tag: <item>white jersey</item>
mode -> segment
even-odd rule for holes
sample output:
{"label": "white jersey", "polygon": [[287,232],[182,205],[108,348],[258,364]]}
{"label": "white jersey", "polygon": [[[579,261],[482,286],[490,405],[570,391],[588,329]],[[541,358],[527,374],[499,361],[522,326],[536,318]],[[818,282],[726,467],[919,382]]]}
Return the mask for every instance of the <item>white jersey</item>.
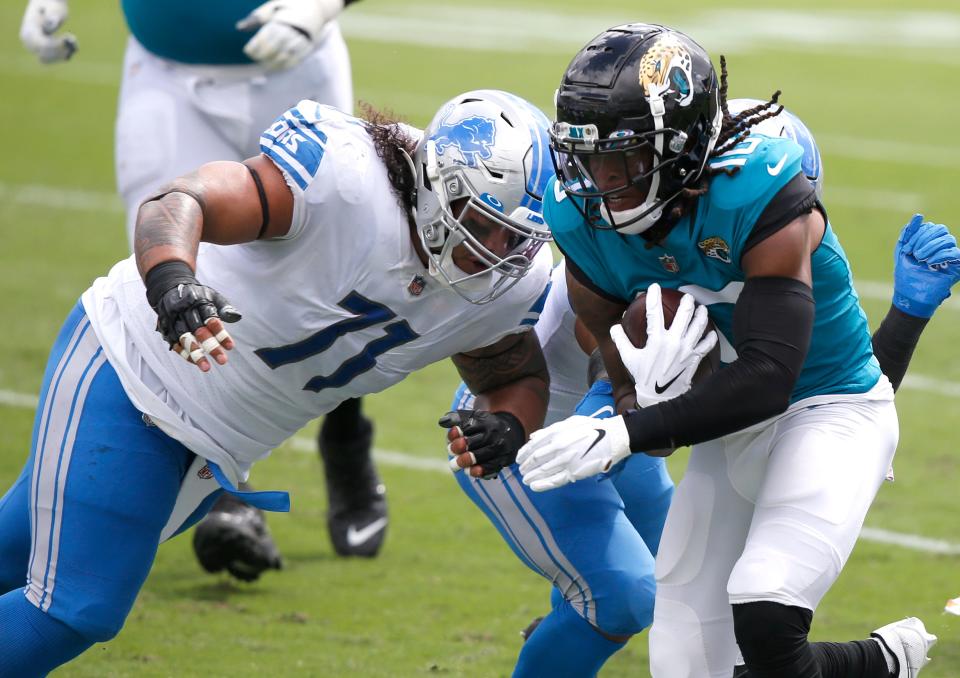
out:
{"label": "white jersey", "polygon": [[[197,279],[224,294],[244,317],[229,328],[236,345],[227,363],[204,374],[169,350],[155,329],[156,316],[145,300],[145,290],[132,258],[121,262],[83,294],[83,304],[106,354],[134,405],[166,432],[200,455],[219,464],[229,476],[243,477],[251,465],[308,423],[347,399],[383,390],[419,368],[452,355],[492,344],[506,335],[532,328],[544,301],[551,262],[549,250],[542,249],[529,273],[494,303],[478,306],[465,301],[455,292],[430,278],[414,249],[406,212],[400,208],[367,131],[357,119],[311,101],[302,101],[264,133],[260,149],[280,167],[294,195],[294,215],[289,233],[283,238],[231,246],[201,245],[197,261]],[[414,281],[426,282],[420,294]]]}
{"label": "white jersey", "polygon": [[574,331],[576,317],[569,303],[566,282],[565,262],[561,261],[552,271],[549,292],[535,329],[545,357],[550,377],[549,403],[545,426],[567,418],[573,413],[576,406],[588,389],[588,357],[577,343]]}

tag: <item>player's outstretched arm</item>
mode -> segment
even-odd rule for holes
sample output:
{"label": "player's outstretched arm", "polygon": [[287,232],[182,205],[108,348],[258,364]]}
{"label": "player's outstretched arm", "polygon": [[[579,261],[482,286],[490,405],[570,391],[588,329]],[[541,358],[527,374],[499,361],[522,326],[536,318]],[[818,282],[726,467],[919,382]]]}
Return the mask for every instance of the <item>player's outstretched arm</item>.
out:
{"label": "player's outstretched arm", "polygon": [[284,235],[290,227],[293,207],[293,197],[281,173],[267,157],[259,156],[244,163],[230,162],[208,163],[189,175],[176,179],[142,204],[138,212],[134,241],[135,260],[146,287],[147,300],[158,315],[157,329],[173,350],[203,371],[210,370],[209,355],[219,364],[227,363],[226,351],[234,346],[221,321],[234,322],[241,316],[219,292],[201,284],[195,277],[197,251],[200,240],[220,244],[234,244]]}
{"label": "player's outstretched arm", "polygon": [[512,334],[485,348],[455,355],[452,359],[465,383],[477,396],[474,410],[460,410],[448,413],[439,422],[442,427],[447,428],[451,451],[456,455],[450,462],[456,470],[467,468],[473,477],[492,477],[515,460],[517,452],[526,440],[528,433],[541,428],[545,418],[549,394],[549,375],[540,345],[533,330]]}
{"label": "player's outstretched arm", "polygon": [[896,390],[902,381],[922,332],[938,307],[949,297],[951,288],[960,278],[960,251],[955,238],[944,225],[924,221],[922,214],[916,214],[902,230],[894,249],[894,292],[891,307],[873,336],[873,349],[883,371]]}

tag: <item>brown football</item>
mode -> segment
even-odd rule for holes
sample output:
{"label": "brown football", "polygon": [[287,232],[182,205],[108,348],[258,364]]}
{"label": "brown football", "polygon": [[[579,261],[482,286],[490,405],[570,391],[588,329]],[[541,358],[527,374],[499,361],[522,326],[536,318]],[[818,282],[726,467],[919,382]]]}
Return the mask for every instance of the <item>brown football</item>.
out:
{"label": "brown football", "polygon": [[[646,292],[641,292],[628,307],[621,320],[626,335],[636,347],[641,348],[645,345],[647,337],[646,302]],[[684,294],[675,289],[661,288],[661,298],[665,324],[669,329]],[[694,383],[718,369],[720,365],[720,349],[718,343],[702,361],[694,377]],[[708,320],[704,334],[716,328],[712,320]]]}

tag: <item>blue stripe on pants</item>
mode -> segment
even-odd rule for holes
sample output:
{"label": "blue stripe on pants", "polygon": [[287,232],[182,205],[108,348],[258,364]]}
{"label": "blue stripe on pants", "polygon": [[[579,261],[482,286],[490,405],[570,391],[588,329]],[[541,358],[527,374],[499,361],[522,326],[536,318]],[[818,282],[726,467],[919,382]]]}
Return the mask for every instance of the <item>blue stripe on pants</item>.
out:
{"label": "blue stripe on pants", "polygon": [[[532,570],[551,581],[583,619],[611,634],[626,635],[638,632],[651,623],[654,594],[653,559],[673,487],[663,459],[636,454],[606,477],[591,479],[539,494],[522,485],[516,465],[504,470],[496,480],[478,480],[461,473],[456,474],[457,483],[497,529],[515,554]],[[612,399],[608,383],[598,382],[578,408],[578,414],[611,411]],[[473,404],[463,386],[455,394],[453,408],[468,408]]]}

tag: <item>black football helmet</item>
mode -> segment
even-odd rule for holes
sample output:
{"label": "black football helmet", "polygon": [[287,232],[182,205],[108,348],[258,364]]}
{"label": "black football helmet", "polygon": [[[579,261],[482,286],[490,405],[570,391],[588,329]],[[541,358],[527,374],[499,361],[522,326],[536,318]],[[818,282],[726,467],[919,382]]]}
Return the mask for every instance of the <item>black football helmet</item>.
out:
{"label": "black football helmet", "polygon": [[572,201],[592,226],[632,234],[645,232],[661,218],[666,207],[699,178],[718,138],[722,121],[719,99],[719,82],[709,57],[701,46],[684,34],[659,25],[630,24],[614,27],[597,36],[571,60],[556,95],[557,119],[551,130],[551,145],[556,152],[555,162],[558,178],[568,195],[581,199]]}

